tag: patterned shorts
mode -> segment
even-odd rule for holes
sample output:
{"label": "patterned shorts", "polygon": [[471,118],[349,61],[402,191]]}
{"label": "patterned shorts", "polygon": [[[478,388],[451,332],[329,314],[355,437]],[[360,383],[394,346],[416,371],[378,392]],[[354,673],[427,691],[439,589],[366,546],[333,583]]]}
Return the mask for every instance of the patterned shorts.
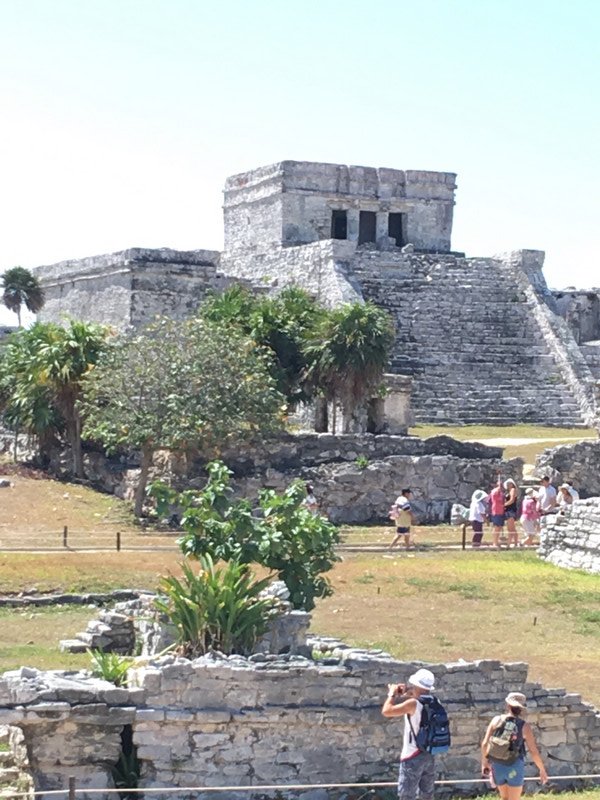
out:
{"label": "patterned shorts", "polygon": [[434,756],[429,753],[425,752],[400,762],[400,768],[398,786],[398,794],[399,800],[415,800],[418,793],[420,800],[432,800],[434,793],[435,772],[434,761]]}

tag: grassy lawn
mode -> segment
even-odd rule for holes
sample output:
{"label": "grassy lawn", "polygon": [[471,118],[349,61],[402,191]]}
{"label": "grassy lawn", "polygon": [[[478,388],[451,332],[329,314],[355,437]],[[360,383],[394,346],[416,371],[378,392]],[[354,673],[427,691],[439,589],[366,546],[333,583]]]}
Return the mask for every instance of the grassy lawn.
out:
{"label": "grassy lawn", "polygon": [[536,457],[545,449],[564,444],[568,444],[590,438],[597,438],[599,433],[594,429],[582,428],[557,428],[523,424],[500,427],[494,427],[482,425],[452,426],[418,425],[410,429],[409,433],[424,438],[440,435],[447,435],[462,441],[499,442],[503,440],[523,440],[532,439],[537,441],[520,443],[507,441],[499,446],[504,446],[504,457],[509,459],[516,457],[524,458],[525,464],[535,464]]}
{"label": "grassy lawn", "polygon": [[[430,661],[487,658],[530,662],[530,679],[580,692],[588,700],[600,706],[600,686],[596,680],[600,655],[600,582],[597,576],[563,570],[538,560],[533,552],[426,552],[400,553],[391,558],[378,554],[348,555],[331,573],[335,595],[319,603],[313,618],[313,630],[363,646],[383,647],[398,658]],[[155,589],[159,575],[176,570],[179,560],[176,553],[100,554],[79,553],[34,555],[9,553],[0,558],[3,592],[27,589],[100,590],[129,587]],[[82,666],[88,659],[58,653],[57,642],[83,629],[96,610],[67,607],[55,610],[2,611],[0,617],[0,671],[23,664],[51,668]]]}

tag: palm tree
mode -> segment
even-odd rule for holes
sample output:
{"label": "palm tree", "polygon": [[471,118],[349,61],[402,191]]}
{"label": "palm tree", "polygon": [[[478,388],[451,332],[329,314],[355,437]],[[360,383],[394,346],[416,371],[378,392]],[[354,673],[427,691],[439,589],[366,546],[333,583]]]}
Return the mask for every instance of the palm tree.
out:
{"label": "palm tree", "polygon": [[394,330],[392,322],[387,312],[370,303],[356,303],[335,309],[326,316],[305,350],[308,363],[307,377],[313,387],[334,404],[339,401],[344,411],[344,432],[348,432],[354,412],[368,401],[381,384],[394,340]]}
{"label": "palm tree", "polygon": [[2,278],[3,302],[6,307],[17,314],[18,326],[21,327],[21,308],[23,304],[31,313],[36,313],[43,307],[45,300],[43,290],[37,278],[28,270],[19,266],[7,269]]}
{"label": "palm tree", "polygon": [[81,439],[81,421],[78,403],[82,390],[82,383],[87,374],[94,366],[104,351],[109,329],[100,325],[73,320],[65,328],[51,323],[44,324],[38,323],[33,328],[38,334],[39,343],[36,349],[33,366],[36,385],[47,388],[57,409],[63,417],[72,455],[74,475],[79,478],[84,478]]}

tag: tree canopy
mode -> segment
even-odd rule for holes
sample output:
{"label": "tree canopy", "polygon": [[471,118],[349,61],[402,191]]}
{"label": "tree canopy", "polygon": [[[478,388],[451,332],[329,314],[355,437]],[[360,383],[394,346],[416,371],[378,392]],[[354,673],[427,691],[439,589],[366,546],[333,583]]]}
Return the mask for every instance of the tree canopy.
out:
{"label": "tree canopy", "polygon": [[20,266],[16,266],[5,271],[2,277],[3,304],[11,311],[17,314],[19,328],[21,325],[21,309],[23,305],[32,313],[36,313],[43,307],[45,299],[43,290],[37,278],[28,270]]}
{"label": "tree canopy", "polygon": [[214,295],[205,302],[200,311],[203,318],[235,326],[269,352],[272,358],[270,370],[278,389],[292,406],[309,399],[311,394],[305,378],[308,365],[305,352],[305,346],[311,333],[327,313],[326,309],[319,305],[309,293],[297,287],[289,287],[275,295],[261,295],[239,285],[234,285],[219,295]]}
{"label": "tree canopy", "polygon": [[102,361],[87,378],[82,408],[85,416],[85,436],[102,442],[109,452],[122,446],[141,450],[141,474],[135,497],[135,513],[141,514],[147,479],[154,452],[160,449],[183,452],[194,450],[209,454],[231,443],[280,428],[285,400],[275,387],[264,352],[252,341],[235,330],[201,318],[178,322],[164,318],[158,320],[139,333],[115,341]]}
{"label": "tree canopy", "polygon": [[0,358],[0,390],[5,416],[8,420],[38,436],[42,442],[53,436],[66,431],[73,459],[73,470],[77,477],[83,478],[83,463],[81,445],[81,420],[78,405],[82,383],[90,370],[99,359],[105,347],[108,329],[99,325],[71,320],[65,327],[51,323],[36,323],[29,329],[19,331],[11,336],[2,351]]}

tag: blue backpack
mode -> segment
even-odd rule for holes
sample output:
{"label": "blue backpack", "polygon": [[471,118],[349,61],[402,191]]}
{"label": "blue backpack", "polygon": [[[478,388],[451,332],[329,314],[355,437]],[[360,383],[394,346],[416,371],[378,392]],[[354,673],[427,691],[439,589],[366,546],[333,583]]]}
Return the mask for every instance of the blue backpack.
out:
{"label": "blue backpack", "polygon": [[419,730],[415,733],[409,715],[408,720],[416,746],[423,752],[428,752],[435,755],[447,752],[450,748],[451,740],[448,715],[443,706],[434,695],[422,695],[417,700],[423,705]]}

